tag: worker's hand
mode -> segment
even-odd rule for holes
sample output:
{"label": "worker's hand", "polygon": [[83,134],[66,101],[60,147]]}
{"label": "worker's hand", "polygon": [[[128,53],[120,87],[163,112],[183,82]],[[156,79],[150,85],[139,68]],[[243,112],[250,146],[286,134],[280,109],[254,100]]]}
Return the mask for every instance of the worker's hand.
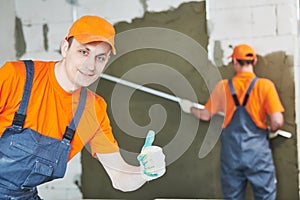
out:
{"label": "worker's hand", "polygon": [[154,131],[150,130],[147,135],[144,146],[142,148],[141,152],[138,156],[137,158],[139,161],[141,165],[142,174],[145,180],[148,181],[161,177],[166,171],[165,155],[164,154],[161,147],[156,146],[152,146],[153,140],[154,142],[155,135]]}
{"label": "worker's hand", "polygon": [[272,132],[270,126],[267,127],[269,128],[267,128],[269,132],[269,138],[272,139],[280,135],[281,136],[285,138],[290,138],[292,137],[292,133],[282,130],[277,130],[276,132]]}
{"label": "worker's hand", "polygon": [[179,102],[180,106],[182,110],[183,111],[187,113],[191,113],[191,109],[193,106],[193,102],[190,101],[186,99],[181,99]]}
{"label": "worker's hand", "polygon": [[279,131],[274,132],[270,130],[272,129],[270,128],[272,127],[268,126],[269,135],[269,139],[271,139],[275,138],[279,135]]}
{"label": "worker's hand", "polygon": [[278,136],[278,134],[279,136],[278,131],[274,132],[271,131],[271,127],[269,125],[267,128],[269,132],[269,139],[272,139]]}
{"label": "worker's hand", "polygon": [[272,139],[278,136],[278,132],[269,132],[269,138]]}

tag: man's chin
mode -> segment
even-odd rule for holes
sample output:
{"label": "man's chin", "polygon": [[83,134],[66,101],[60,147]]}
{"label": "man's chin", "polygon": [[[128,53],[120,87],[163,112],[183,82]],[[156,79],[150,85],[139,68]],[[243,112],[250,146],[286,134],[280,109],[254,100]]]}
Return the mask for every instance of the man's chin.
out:
{"label": "man's chin", "polygon": [[77,85],[80,87],[87,87],[93,84],[95,81],[83,81],[81,82],[77,82]]}

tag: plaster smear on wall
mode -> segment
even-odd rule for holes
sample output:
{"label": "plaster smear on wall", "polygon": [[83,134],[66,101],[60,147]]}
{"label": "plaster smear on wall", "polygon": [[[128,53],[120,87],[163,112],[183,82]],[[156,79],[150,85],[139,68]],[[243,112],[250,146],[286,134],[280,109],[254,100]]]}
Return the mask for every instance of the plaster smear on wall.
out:
{"label": "plaster smear on wall", "polygon": [[[143,127],[149,125],[154,119],[159,119],[163,116],[167,116],[163,127],[156,136],[155,145],[163,146],[165,151],[168,145],[181,135],[184,135],[178,144],[178,149],[190,142],[185,152],[176,160],[167,166],[167,174],[160,179],[150,182],[137,191],[129,193],[124,193],[114,190],[106,174],[97,160],[93,159],[88,151],[83,151],[82,158],[83,173],[82,180],[82,191],[85,198],[103,198],[150,199],[163,197],[172,198],[210,198],[217,199],[221,198],[219,167],[220,143],[216,140],[216,144],[206,157],[199,159],[198,152],[207,134],[217,134],[213,131],[208,132],[210,126],[215,127],[215,124],[200,122],[193,117],[182,113],[178,104],[136,90],[129,99],[120,98],[113,101],[113,93],[116,85],[110,81],[100,80],[97,92],[104,97],[108,104],[108,111],[115,136],[119,142],[121,152],[129,163],[136,164],[136,158],[127,152],[134,152],[138,153],[144,141],[142,137],[133,137],[143,135],[143,131],[131,132],[126,132],[119,126],[112,110],[116,106],[113,102],[130,110],[130,116],[120,119],[131,124],[130,118],[139,126]],[[208,85],[212,83],[196,71],[186,57],[182,58],[174,52],[168,52],[163,49],[146,48],[142,49],[134,49],[126,54],[122,50],[129,48],[123,44],[132,45],[148,41],[148,38],[153,34],[138,35],[125,42],[119,41],[119,57],[112,62],[105,72],[114,76],[120,77],[135,70],[140,67],[146,67],[147,73],[136,73],[130,81],[136,82],[141,76],[154,79],[161,76],[162,72],[153,75],[153,71],[159,66],[166,66],[180,73],[188,80],[196,93],[199,103],[203,104],[209,96]],[[205,2],[195,2],[181,5],[175,10],[156,13],[145,13],[144,17],[135,19],[131,23],[121,22],[115,25],[117,32],[121,33],[141,28],[154,27],[161,27],[177,31],[193,39],[206,50],[208,39],[206,28]],[[293,58],[284,52],[274,52],[267,55],[259,56],[259,61],[255,69],[258,76],[271,79],[275,84],[286,110],[284,114],[286,122],[282,129],[295,133],[294,112],[295,101],[293,70]],[[274,158],[277,170],[278,186],[278,199],[299,199],[298,191],[296,137],[289,139],[278,137],[271,142],[274,153]],[[171,86],[175,85],[179,82],[179,78],[171,73],[165,74],[164,79],[170,86],[162,85],[155,82],[146,86],[172,94]],[[233,76],[231,66],[218,67],[219,73],[213,74],[222,78],[229,78]],[[215,71],[215,67],[204,58],[201,63],[201,72]],[[185,51],[194,56],[202,57],[202,51],[192,51],[188,46],[178,45],[178,51]],[[197,132],[192,141],[186,141],[193,133],[192,127],[199,122]],[[187,121],[184,132],[178,131],[183,119]],[[179,42],[171,37],[165,38],[171,45]],[[131,89],[123,86],[120,92],[131,93]],[[154,35],[159,39],[165,37],[163,33]],[[184,94],[184,87],[179,87],[179,93]],[[246,199],[252,199],[249,190]],[[171,153],[167,152],[167,162]],[[149,112],[154,104],[156,108]],[[222,121],[222,119],[216,119],[216,123]],[[118,115],[125,115],[122,111]],[[222,54],[221,49],[218,54]]]}
{"label": "plaster smear on wall", "polygon": [[78,17],[86,13],[91,14],[97,14],[103,16],[109,20],[113,24],[118,22],[125,21],[130,23],[136,18],[142,17],[146,12],[159,12],[168,10],[172,10],[178,8],[182,4],[188,2],[200,2],[205,0],[163,0],[165,1],[157,0],[125,0],[127,1],[113,0],[108,1],[102,0],[95,1],[93,0],[76,0],[78,6],[77,8]]}
{"label": "plaster smear on wall", "polygon": [[[147,11],[152,12],[160,12],[166,10],[170,10],[178,8],[182,3],[192,2],[189,0],[163,0],[165,1],[158,0],[145,0],[147,5]],[[203,2],[206,0],[194,0],[194,2]]]}

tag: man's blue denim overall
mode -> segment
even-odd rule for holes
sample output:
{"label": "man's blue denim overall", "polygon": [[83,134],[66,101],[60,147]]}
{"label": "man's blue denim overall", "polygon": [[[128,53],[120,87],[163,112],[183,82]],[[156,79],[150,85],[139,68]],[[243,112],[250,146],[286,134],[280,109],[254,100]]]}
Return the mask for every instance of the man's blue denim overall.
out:
{"label": "man's blue denim overall", "polygon": [[18,110],[15,116],[11,127],[7,127],[0,138],[0,199],[3,200],[9,199],[14,200],[25,200],[23,199],[33,200],[40,199],[38,196],[36,186],[54,179],[61,178],[64,176],[66,169],[69,154],[71,147],[70,142],[73,138],[77,126],[84,108],[86,99],[86,88],[82,88],[80,96],[80,101],[74,116],[69,126],[66,127],[66,131],[61,141],[57,139],[45,136],[29,128],[22,128],[26,117],[26,112],[31,90],[34,71],[33,61],[29,60],[28,61],[24,61],[26,66],[26,80],[22,99]]}
{"label": "man's blue denim overall", "polygon": [[248,89],[242,105],[241,107],[231,80],[229,80],[229,87],[236,106],[236,110],[231,121],[228,126],[223,129],[221,138],[222,142],[221,157],[221,178],[223,194],[223,199],[240,200],[245,199],[246,182],[249,181],[252,187],[255,199],[260,200],[276,200],[276,183],[275,168],[273,163],[272,154],[270,147],[268,135],[268,131],[257,127],[245,107],[250,93],[257,79],[256,76],[252,81]]}

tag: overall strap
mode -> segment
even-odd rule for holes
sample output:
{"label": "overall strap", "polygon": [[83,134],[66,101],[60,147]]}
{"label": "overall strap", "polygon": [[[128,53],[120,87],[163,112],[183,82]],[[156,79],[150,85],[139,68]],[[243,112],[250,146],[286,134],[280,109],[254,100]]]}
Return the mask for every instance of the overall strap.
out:
{"label": "overall strap", "polygon": [[24,60],[23,62],[25,63],[26,69],[26,80],[23,94],[18,111],[15,113],[14,118],[12,124],[12,128],[18,131],[22,131],[26,116],[26,112],[30,96],[32,85],[33,78],[34,74],[34,64],[32,60]]}
{"label": "overall strap", "polygon": [[74,116],[68,127],[67,125],[63,138],[69,140],[67,141],[72,141],[73,138],[78,124],[83,112],[86,102],[87,91],[85,87],[82,87],[80,95],[79,103]]}
{"label": "overall strap", "polygon": [[232,79],[229,79],[228,81],[231,93],[234,100],[236,106],[240,106],[237,96],[235,90],[233,86]]}
{"label": "overall strap", "polygon": [[[255,84],[258,79],[256,76],[251,82],[249,88],[247,90],[244,100],[242,105],[245,106],[248,100],[249,96],[249,95]],[[229,79],[228,82],[232,96],[234,100],[236,106],[240,106],[235,90],[233,86],[232,79]]]}
{"label": "overall strap", "polygon": [[256,76],[251,82],[246,94],[243,102],[243,106],[245,106],[248,100],[249,96],[249,95],[255,84],[258,79]]}

